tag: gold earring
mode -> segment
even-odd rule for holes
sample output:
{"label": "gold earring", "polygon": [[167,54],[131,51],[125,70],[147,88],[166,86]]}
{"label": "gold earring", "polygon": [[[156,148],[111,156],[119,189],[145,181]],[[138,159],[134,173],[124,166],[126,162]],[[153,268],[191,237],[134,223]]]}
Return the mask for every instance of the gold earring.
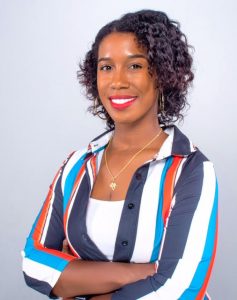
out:
{"label": "gold earring", "polygon": [[93,115],[97,115],[97,112],[98,114],[96,107],[97,109],[97,103],[95,102],[98,102],[98,98],[96,98],[98,97],[94,98],[93,111]]}
{"label": "gold earring", "polygon": [[165,101],[163,92],[160,92],[159,97],[159,103],[158,101],[159,105],[159,113],[165,112],[164,111],[164,101]]}

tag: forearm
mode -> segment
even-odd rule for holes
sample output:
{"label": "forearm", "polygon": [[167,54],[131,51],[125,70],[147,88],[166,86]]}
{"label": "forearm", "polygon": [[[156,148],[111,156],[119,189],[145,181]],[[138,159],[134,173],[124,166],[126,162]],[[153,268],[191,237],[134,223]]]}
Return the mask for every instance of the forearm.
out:
{"label": "forearm", "polygon": [[63,297],[70,297],[78,295],[95,294],[105,294],[120,288],[124,285],[146,277],[154,272],[154,265],[150,264],[135,264],[108,262],[101,262],[77,260],[74,260],[66,267],[52,291],[55,295]]}

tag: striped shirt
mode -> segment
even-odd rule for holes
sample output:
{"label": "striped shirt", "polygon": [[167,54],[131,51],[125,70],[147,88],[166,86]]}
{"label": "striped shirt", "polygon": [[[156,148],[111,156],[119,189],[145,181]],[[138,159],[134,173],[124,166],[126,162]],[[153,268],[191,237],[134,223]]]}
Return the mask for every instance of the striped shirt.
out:
{"label": "striped shirt", "polygon": [[[137,299],[147,300],[208,299],[206,290],[215,257],[217,238],[217,230],[218,190],[216,177],[213,165],[191,141],[174,125],[163,127],[168,136],[157,155],[140,166],[133,175],[127,193],[124,203],[114,247],[113,262],[133,262],[137,263],[156,262],[157,270],[154,275],[124,286],[113,293],[112,300]],[[99,169],[103,152],[114,130],[108,130],[90,142],[88,147],[71,154],[57,173],[51,185],[46,199],[34,223],[23,252],[23,270],[26,283],[31,287],[51,297],[51,292],[61,273],[70,261],[76,258],[87,260],[104,261],[109,261],[106,256],[89,237],[86,226],[86,215],[88,200],[97,174]],[[67,237],[73,256],[61,252],[63,240]]]}

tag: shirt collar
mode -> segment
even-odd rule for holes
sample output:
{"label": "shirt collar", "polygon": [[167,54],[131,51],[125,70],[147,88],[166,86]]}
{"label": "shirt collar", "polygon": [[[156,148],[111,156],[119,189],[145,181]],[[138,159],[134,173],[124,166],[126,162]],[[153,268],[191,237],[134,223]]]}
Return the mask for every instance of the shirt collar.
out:
{"label": "shirt collar", "polygon": [[[196,148],[188,137],[182,133],[180,129],[175,125],[162,126],[162,129],[169,135],[164,142],[161,147],[159,151],[155,156],[154,159],[158,160],[163,159],[170,156],[187,156],[196,150]],[[110,129],[95,138],[89,143],[88,148],[87,154],[92,154],[104,149],[108,143],[115,129]]]}

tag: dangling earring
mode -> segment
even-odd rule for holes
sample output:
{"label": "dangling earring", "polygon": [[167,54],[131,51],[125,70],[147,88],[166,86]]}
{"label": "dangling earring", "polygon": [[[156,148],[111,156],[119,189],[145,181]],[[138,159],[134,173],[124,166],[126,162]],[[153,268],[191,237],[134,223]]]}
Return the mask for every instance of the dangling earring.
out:
{"label": "dangling earring", "polygon": [[164,105],[165,105],[164,101],[165,101],[163,92],[160,92],[159,95],[158,103],[159,107],[158,106],[159,113],[165,112],[164,111]]}
{"label": "dangling earring", "polygon": [[97,103],[95,102],[98,102],[98,98],[96,98],[98,97],[94,98],[93,111],[93,115],[97,115],[98,113],[96,107],[97,107]]}

